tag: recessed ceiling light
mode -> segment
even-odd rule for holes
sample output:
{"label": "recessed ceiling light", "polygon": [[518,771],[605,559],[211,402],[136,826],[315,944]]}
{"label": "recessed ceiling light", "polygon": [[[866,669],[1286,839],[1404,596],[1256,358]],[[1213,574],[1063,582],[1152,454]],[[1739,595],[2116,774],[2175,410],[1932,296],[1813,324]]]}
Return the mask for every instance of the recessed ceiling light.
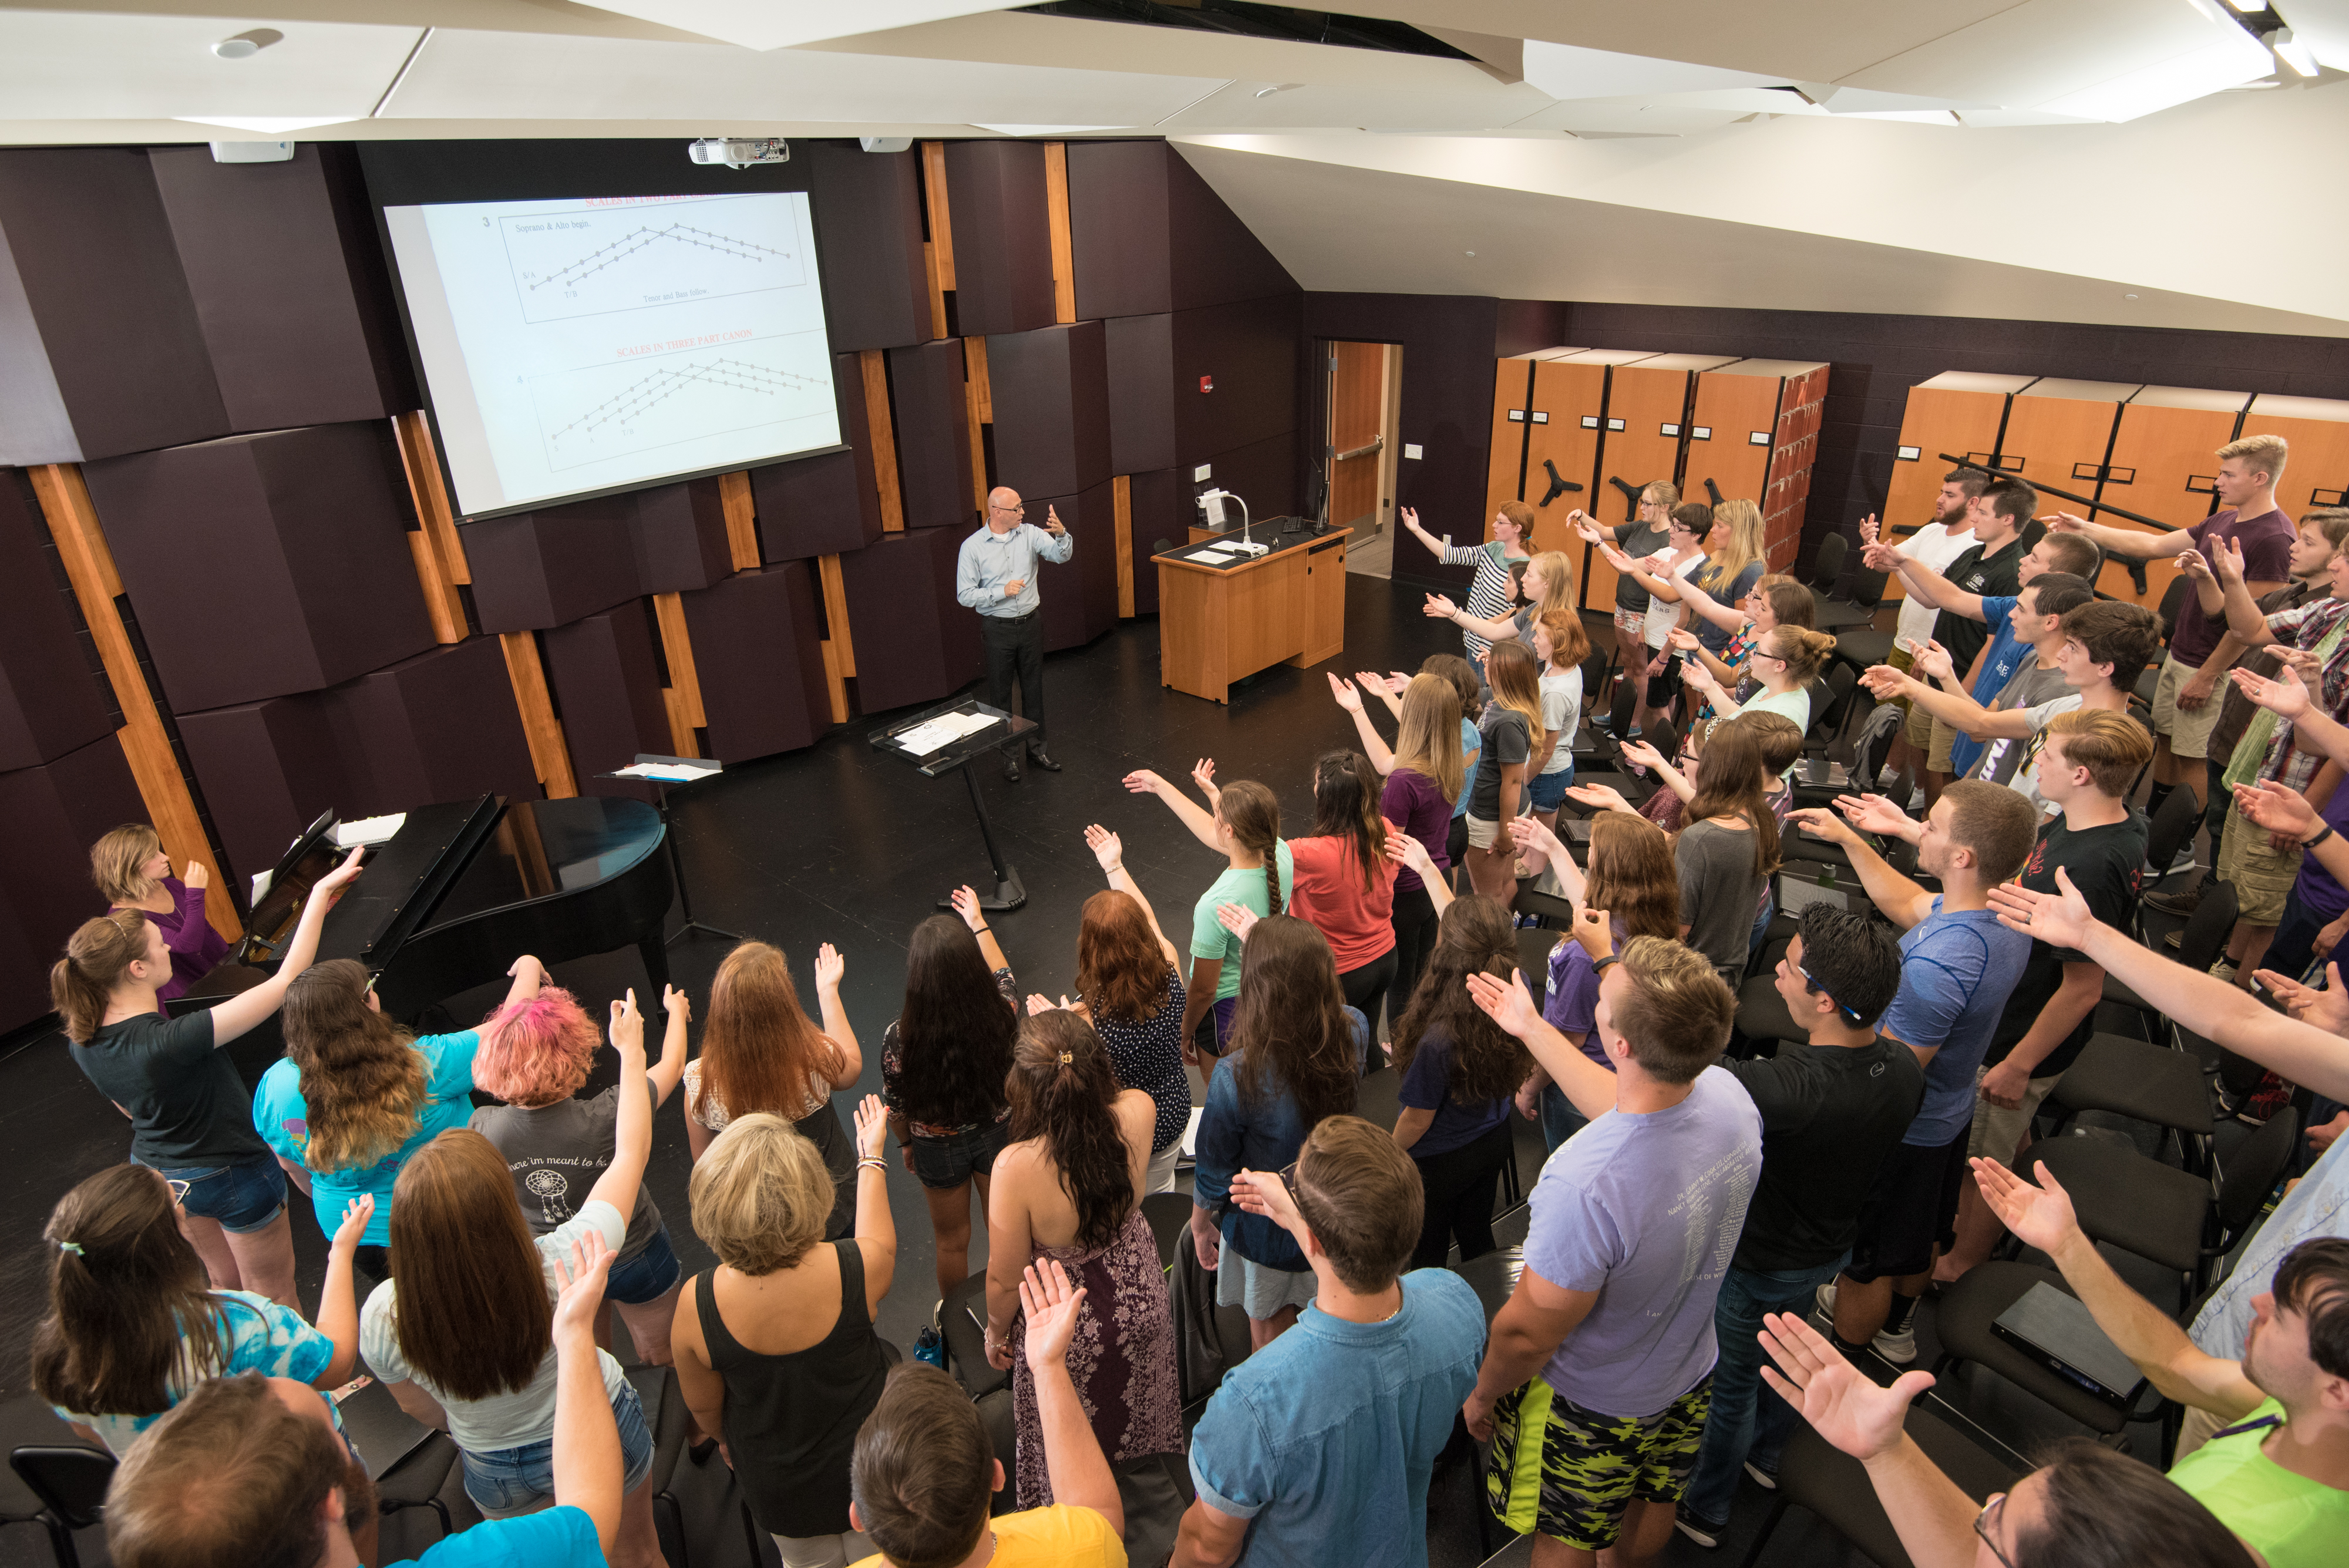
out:
{"label": "recessed ceiling light", "polygon": [[2136,300],[2139,298],[2138,295],[2135,293],[2129,293],[2125,295],[2125,299],[2129,300]]}
{"label": "recessed ceiling light", "polygon": [[1253,96],[1259,99],[1280,93],[1299,88],[1306,84],[1297,82],[1290,82],[1268,86],[1257,90]]}
{"label": "recessed ceiling light", "polygon": [[211,51],[218,57],[229,60],[247,58],[282,39],[284,35],[274,29],[264,27],[253,29],[218,41],[210,46]]}
{"label": "recessed ceiling light", "polygon": [[1472,258],[1475,256],[1476,253],[1472,250],[1463,253],[1468,257]]}

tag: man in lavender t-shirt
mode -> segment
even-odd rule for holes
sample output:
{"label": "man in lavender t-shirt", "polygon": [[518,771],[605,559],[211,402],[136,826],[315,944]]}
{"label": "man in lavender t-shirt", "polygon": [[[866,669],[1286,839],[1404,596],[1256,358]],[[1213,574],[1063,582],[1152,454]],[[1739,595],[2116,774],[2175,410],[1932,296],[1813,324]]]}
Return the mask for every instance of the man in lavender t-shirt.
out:
{"label": "man in lavender t-shirt", "polygon": [[[1681,943],[1645,936],[1627,944],[1620,961],[1604,956],[1593,1028],[1616,1072],[1598,1067],[1540,1020],[1522,988],[1492,1005],[1592,1122],[1551,1156],[1534,1193],[1521,1282],[1495,1320],[1479,1382],[1464,1410],[1472,1434],[1494,1441],[1488,1481],[1502,1522],[1592,1553],[1621,1543],[1627,1560],[1647,1561],[1663,1547],[1693,1466],[1710,1400],[1716,1296],[1737,1245],[1761,1167],[1761,1115],[1741,1084],[1716,1065],[1735,1011],[1735,999],[1704,958]],[[1472,983],[1483,1002],[1495,988]]]}
{"label": "man in lavender t-shirt", "polygon": [[[2222,508],[2194,527],[2154,534],[2056,514],[2054,527],[2085,534],[2110,554],[2166,561],[2195,550],[2214,565],[2221,548],[2240,554],[2248,592],[2255,600],[2286,584],[2295,526],[2276,505],[2275,490],[2288,458],[2288,443],[2280,436],[2252,433],[2219,449],[2213,489]],[[2217,687],[2233,658],[2214,659],[2226,628],[2223,613],[2207,612],[2198,592],[2185,594],[2151,705],[2155,736],[2154,784],[2145,810],[2153,815],[2173,787],[2184,783],[2207,808],[2209,742],[2223,706]]]}

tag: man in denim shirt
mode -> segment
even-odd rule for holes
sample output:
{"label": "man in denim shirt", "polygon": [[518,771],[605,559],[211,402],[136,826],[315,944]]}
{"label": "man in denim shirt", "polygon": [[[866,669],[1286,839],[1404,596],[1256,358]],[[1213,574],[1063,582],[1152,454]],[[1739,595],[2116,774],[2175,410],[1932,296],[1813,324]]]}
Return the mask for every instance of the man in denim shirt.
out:
{"label": "man in denim shirt", "polygon": [[[1000,486],[988,494],[986,525],[965,540],[957,558],[957,598],[981,617],[988,703],[1009,712],[1014,674],[1019,681],[1025,717],[1041,725],[1042,712],[1040,597],[1035,579],[1040,563],[1065,564],[1072,557],[1074,540],[1050,505],[1043,528],[1024,522],[1025,508],[1018,493]],[[1028,749],[1035,766],[1057,774],[1061,766],[1047,754],[1040,729]],[[1009,783],[1020,780],[1018,743],[1004,750],[1004,776]]]}
{"label": "man in denim shirt", "polygon": [[1434,1460],[1452,1433],[1456,1411],[1475,1386],[1485,1338],[1484,1314],[1473,1287],[1442,1268],[1399,1273],[1417,1242],[1423,1212],[1416,1168],[1387,1131],[1354,1116],[1332,1116],[1317,1125],[1288,1178],[1243,1171],[1231,1183],[1237,1202],[1279,1223],[1299,1243],[1317,1276],[1318,1294],[1293,1328],[1228,1373],[1196,1426],[1189,1461],[1197,1498],[1185,1516],[1173,1562],[1176,1568],[1342,1563],[1368,1568],[1425,1568],[1426,1496]]}

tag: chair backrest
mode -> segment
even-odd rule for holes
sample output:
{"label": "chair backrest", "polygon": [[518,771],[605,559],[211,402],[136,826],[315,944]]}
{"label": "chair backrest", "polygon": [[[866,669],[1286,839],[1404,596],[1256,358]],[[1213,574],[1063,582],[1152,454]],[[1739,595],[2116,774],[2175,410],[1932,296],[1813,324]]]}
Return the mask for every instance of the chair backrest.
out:
{"label": "chair backrest", "polygon": [[98,1524],[102,1516],[107,1490],[118,1463],[112,1454],[81,1446],[31,1445],[15,1449],[10,1455],[11,1468],[47,1509],[73,1531]]}
{"label": "chair backrest", "polygon": [[2173,636],[2189,581],[2185,573],[2180,573],[2167,588],[2158,603],[2157,613],[2160,623],[2163,641],[2166,646]]}
{"label": "chair backrest", "polygon": [[[2207,883],[2200,901],[2181,933],[2178,961],[2192,972],[2203,971],[2214,961],[2231,931],[2239,914],[2239,899],[2231,883],[2213,878]],[[2190,797],[2190,791],[2178,791]]]}
{"label": "chair backrest", "polygon": [[1516,1289],[1524,1266],[1522,1248],[1506,1246],[1456,1264],[1452,1271],[1464,1279],[1477,1293],[1488,1324]]}
{"label": "chair backrest", "polygon": [[1152,1229],[1163,1267],[1172,1269],[1175,1251],[1186,1237],[1192,1205],[1191,1198],[1183,1192],[1156,1192],[1143,1196],[1141,1206],[1146,1221]]}
{"label": "chair backrest", "polygon": [[2148,828],[2147,861],[2164,876],[2180,849],[2197,828],[2203,809],[2189,789],[2174,789],[2156,812]]}
{"label": "chair backrest", "polygon": [[1626,735],[1631,724],[1645,680],[1643,653],[1640,661],[1626,662],[1624,680],[1617,686],[1610,702],[1609,720],[1611,732],[1619,740]]}
{"label": "chair backrest", "polygon": [[2217,1211],[2229,1243],[2259,1215],[2267,1195],[2282,1176],[2298,1146],[2301,1116],[2297,1106],[2286,1103],[2219,1166]]}
{"label": "chair backrest", "polygon": [[1879,607],[1889,575],[1884,571],[1864,568],[1853,576],[1850,602],[1865,609]]}
{"label": "chair backrest", "polygon": [[1849,665],[1839,661],[1831,665],[1822,680],[1812,682],[1810,690],[1812,722],[1806,739],[1812,742],[1829,741],[1840,733],[1857,689],[1857,676]]}
{"label": "chair backrest", "polygon": [[1848,543],[1842,532],[1828,534],[1821,542],[1815,557],[1811,585],[1823,593],[1831,593],[1839,580],[1847,556]]}

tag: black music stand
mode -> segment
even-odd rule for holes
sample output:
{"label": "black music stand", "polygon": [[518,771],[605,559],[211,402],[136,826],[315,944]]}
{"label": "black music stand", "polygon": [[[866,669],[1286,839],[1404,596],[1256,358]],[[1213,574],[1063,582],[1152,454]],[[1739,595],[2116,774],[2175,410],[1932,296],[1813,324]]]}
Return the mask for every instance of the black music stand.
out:
{"label": "black music stand", "polygon": [[[997,885],[994,894],[978,896],[979,908],[993,913],[1015,910],[1023,906],[1027,897],[1015,867],[1005,859],[996,839],[977,779],[969,765],[973,759],[1018,744],[1040,744],[1042,726],[1023,717],[1017,717],[971,697],[940,705],[869,735],[871,748],[915,768],[926,776],[936,777],[958,770],[963,774]],[[910,752],[899,737],[916,727],[949,714],[982,714],[998,722],[926,753]],[[951,898],[938,900],[939,909],[951,909]]]}
{"label": "black music stand", "polygon": [[[594,776],[631,784],[649,784],[656,790],[656,804],[662,824],[683,922],[677,932],[667,937],[663,946],[672,945],[697,931],[733,941],[747,940],[742,935],[700,922],[694,917],[668,802],[668,789],[672,784],[680,788],[701,782],[699,778],[686,780],[665,780],[658,777],[620,773],[604,773]],[[648,765],[722,772],[722,764],[714,760],[637,753],[632,765]]]}

